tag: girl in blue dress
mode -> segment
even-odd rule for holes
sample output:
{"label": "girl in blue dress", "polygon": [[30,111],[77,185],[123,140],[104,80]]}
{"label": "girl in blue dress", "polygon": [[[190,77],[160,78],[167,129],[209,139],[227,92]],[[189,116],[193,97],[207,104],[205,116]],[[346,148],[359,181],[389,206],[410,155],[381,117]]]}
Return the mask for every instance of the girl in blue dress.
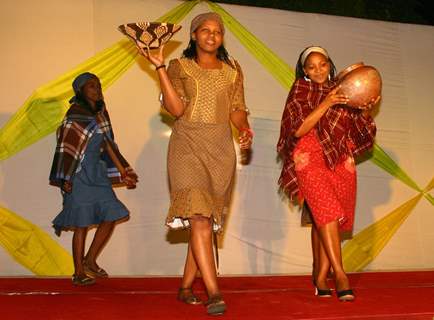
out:
{"label": "girl in blue dress", "polygon": [[[95,283],[95,277],[108,277],[107,272],[98,266],[96,259],[112,234],[116,222],[128,219],[129,213],[127,209],[117,198],[113,190],[113,186],[125,186],[130,189],[135,188],[138,179],[134,171],[120,153],[113,139],[113,133],[108,113],[104,103],[100,81],[96,75],[87,72],[78,76],[72,83],[75,95],[70,101],[71,106],[57,132],[57,144],[50,176],[50,184],[61,187],[63,198],[63,208],[53,221],[53,226],[58,236],[62,230],[70,230],[74,231],[72,246],[74,265],[75,271],[71,281],[76,285],[89,285]],[[92,226],[97,226],[94,238],[87,253],[85,255],[85,241],[88,229]]]}

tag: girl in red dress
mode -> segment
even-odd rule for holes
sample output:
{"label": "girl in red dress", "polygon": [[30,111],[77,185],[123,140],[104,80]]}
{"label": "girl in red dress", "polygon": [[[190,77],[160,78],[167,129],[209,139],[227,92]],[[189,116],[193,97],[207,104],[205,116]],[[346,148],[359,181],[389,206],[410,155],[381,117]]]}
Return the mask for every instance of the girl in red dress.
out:
{"label": "girl in red dress", "polygon": [[335,81],[336,69],[326,50],[320,47],[308,47],[300,54],[296,69],[296,79],[288,96],[281,123],[281,131],[277,149],[283,161],[283,166],[279,184],[292,200],[297,199],[301,205],[305,201],[313,215],[312,235],[312,242],[314,261],[313,280],[317,295],[330,298],[331,292],[327,283],[327,274],[332,266],[338,298],[343,301],[354,300],[354,294],[350,286],[348,278],[343,268],[340,243],[340,232],[353,230],[356,189],[356,175],[354,157],[366,152],[373,146],[376,129],[375,123],[370,115],[370,110],[379,100],[372,101],[363,111],[345,106],[349,98],[339,93]]}

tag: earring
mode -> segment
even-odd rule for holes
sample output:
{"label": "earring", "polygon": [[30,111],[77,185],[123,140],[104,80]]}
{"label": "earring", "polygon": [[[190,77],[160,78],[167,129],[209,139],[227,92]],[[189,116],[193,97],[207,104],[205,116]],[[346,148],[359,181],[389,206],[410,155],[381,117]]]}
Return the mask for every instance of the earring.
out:
{"label": "earring", "polygon": [[311,82],[310,81],[312,80],[306,76],[308,75],[304,75],[304,80]]}
{"label": "earring", "polygon": [[329,82],[331,80],[331,76],[329,72],[328,77]]}

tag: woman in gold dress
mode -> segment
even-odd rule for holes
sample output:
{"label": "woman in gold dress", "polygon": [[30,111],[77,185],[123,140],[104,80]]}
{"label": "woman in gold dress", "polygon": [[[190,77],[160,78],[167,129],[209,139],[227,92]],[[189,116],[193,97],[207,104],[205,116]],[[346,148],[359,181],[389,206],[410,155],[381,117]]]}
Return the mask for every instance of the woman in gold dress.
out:
{"label": "woman in gold dress", "polygon": [[248,111],[245,105],[242,72],[238,63],[228,55],[223,43],[225,29],[221,17],[215,13],[205,13],[195,17],[191,23],[189,46],[184,50],[182,58],[171,60],[166,71],[162,46],[157,54],[151,54],[149,50],[139,49],[140,53],[146,57],[156,68],[159,77],[164,106],[176,119],[169,143],[168,158],[168,169],[171,202],[166,224],[172,228],[191,228],[187,255],[181,287],[178,294],[178,299],[188,304],[201,304],[200,299],[194,295],[191,288],[199,269],[208,293],[208,300],[205,304],[209,314],[222,314],[227,309],[219,290],[213,254],[212,233],[221,230],[229,206],[236,165],[236,157],[232,136],[231,123],[238,129],[240,149],[249,149],[252,142],[253,134],[247,119]]}

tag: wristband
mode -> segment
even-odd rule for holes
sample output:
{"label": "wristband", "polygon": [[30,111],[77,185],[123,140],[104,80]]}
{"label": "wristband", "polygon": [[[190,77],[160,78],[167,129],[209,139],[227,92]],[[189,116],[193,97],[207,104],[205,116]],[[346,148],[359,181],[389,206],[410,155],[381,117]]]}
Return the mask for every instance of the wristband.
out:
{"label": "wristband", "polygon": [[245,132],[251,137],[255,136],[254,135],[254,131],[250,128],[243,128],[238,131],[243,132]]}
{"label": "wristband", "polygon": [[162,65],[156,66],[155,70],[157,70],[161,68],[165,68],[167,66],[164,64],[160,64]]}

